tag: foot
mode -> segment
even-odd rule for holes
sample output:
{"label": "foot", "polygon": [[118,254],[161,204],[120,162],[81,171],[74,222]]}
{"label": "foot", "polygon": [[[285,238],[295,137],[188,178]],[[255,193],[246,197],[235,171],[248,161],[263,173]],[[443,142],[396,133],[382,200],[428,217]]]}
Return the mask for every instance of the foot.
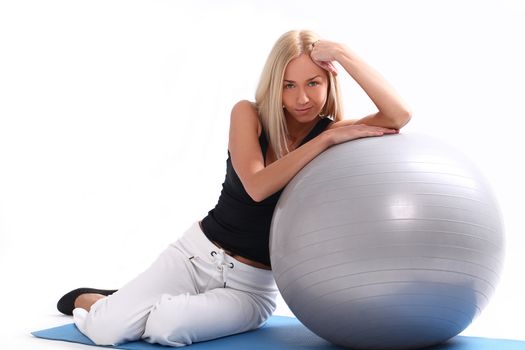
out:
{"label": "foot", "polygon": [[85,293],[80,295],[75,299],[74,304],[74,308],[81,308],[89,312],[91,308],[91,306],[99,300],[106,297],[105,295],[97,293]]}
{"label": "foot", "polygon": [[85,308],[88,312],[91,306],[91,305],[101,298],[113,294],[118,290],[108,290],[89,288],[78,288],[67,293],[58,301],[57,306],[58,311],[64,314],[69,315],[73,315],[73,310],[77,307]]}

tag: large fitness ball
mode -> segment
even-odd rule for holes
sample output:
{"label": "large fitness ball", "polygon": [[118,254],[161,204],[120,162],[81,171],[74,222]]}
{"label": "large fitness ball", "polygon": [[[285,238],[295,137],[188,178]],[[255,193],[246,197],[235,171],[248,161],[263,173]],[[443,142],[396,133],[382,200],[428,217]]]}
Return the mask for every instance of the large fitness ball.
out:
{"label": "large fitness ball", "polygon": [[423,347],[443,342],[464,330],[488,303],[498,281],[503,259],[504,242],[502,221],[496,201],[487,183],[473,164],[455,149],[442,142],[424,135],[410,133],[359,139],[332,147],[321,154],[304,167],[283,191],[273,216],[270,242],[272,269],[281,294],[296,317],[314,333],[336,344],[357,349],[407,349]]}

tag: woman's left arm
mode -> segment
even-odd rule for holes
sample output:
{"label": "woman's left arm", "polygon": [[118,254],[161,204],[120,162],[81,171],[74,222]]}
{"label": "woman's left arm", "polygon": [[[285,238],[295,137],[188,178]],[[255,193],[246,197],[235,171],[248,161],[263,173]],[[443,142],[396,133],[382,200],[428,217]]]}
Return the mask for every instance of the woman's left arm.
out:
{"label": "woman's left arm", "polygon": [[364,124],[399,129],[408,123],[411,117],[411,111],[407,105],[395,91],[393,87],[373,68],[369,65],[356,54],[343,44],[322,40],[315,44],[311,54],[312,60],[325,69],[332,71],[331,62],[337,61],[363,89],[378,108],[378,112],[352,122],[356,124]]}

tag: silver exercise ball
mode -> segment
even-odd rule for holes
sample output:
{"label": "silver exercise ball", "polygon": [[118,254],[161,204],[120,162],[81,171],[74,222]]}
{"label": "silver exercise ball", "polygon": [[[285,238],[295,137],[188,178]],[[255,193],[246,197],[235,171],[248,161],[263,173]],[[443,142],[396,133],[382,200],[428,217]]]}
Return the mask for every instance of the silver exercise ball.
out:
{"label": "silver exercise ball", "polygon": [[463,331],[488,303],[498,281],[504,255],[504,241],[502,219],[495,199],[488,185],[476,167],[455,149],[440,141],[425,135],[409,133],[360,139],[335,146],[322,153],[301,170],[283,191],[273,216],[270,242],[271,260],[275,278],[282,296],[295,316],[314,333],[336,344],[357,349],[413,349],[441,343]]}

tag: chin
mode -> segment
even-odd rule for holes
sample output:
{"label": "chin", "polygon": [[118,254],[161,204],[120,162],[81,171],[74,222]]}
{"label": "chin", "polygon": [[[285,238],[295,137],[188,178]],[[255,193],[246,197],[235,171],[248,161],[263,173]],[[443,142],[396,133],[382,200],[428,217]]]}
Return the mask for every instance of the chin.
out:
{"label": "chin", "polygon": [[297,120],[302,123],[308,123],[313,121],[317,119],[318,119],[318,114],[313,114],[311,115],[300,115],[296,117],[296,121]]}

